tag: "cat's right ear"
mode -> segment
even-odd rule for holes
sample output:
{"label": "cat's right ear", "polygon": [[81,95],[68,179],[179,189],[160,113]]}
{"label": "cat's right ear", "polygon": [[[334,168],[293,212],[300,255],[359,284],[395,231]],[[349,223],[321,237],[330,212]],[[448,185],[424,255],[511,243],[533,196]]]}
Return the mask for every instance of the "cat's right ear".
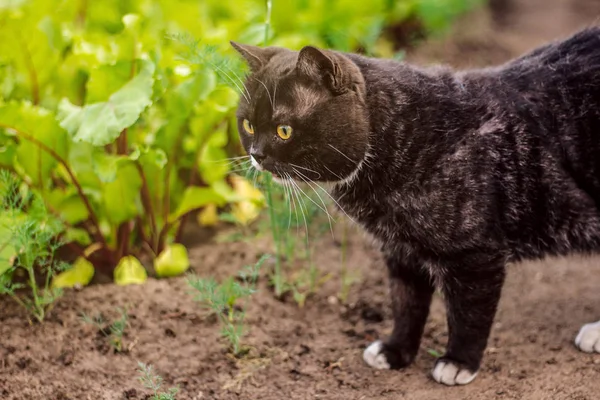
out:
{"label": "cat's right ear", "polygon": [[263,48],[256,46],[242,44],[232,41],[229,42],[235,50],[245,59],[249,66],[252,72],[256,72],[268,63],[268,62],[275,53],[272,48]]}
{"label": "cat's right ear", "polygon": [[345,57],[335,52],[327,50],[322,50],[312,46],[306,46],[299,51],[296,68],[301,74],[315,80],[326,84],[333,93],[340,94],[352,89],[361,94],[364,83],[362,75],[358,67]]}

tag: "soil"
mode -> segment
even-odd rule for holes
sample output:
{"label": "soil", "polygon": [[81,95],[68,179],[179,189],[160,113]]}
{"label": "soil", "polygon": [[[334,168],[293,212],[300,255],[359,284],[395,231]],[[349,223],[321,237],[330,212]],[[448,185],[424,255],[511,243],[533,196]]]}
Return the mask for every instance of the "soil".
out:
{"label": "soil", "polygon": [[[30,324],[20,309],[6,298],[0,299],[0,398],[8,400],[82,400],[149,399],[150,392],[138,384],[137,361],[152,364],[168,386],[180,386],[179,399],[253,399],[270,400],[293,399],[409,399],[416,400],[447,399],[554,399],[591,400],[600,398],[600,355],[580,354],[571,343],[581,325],[600,318],[600,258],[573,257],[512,265],[479,377],[469,386],[448,388],[433,382],[428,375],[434,361],[433,353],[443,351],[447,335],[442,300],[436,296],[419,355],[413,366],[401,371],[375,371],[364,364],[360,356],[367,343],[390,332],[391,325],[385,268],[381,258],[362,233],[354,232],[349,235],[348,266],[362,278],[352,289],[347,304],[341,304],[335,297],[339,289],[341,246],[330,236],[323,236],[316,244],[316,265],[333,276],[301,309],[290,299],[276,300],[264,283],[248,307],[247,320],[249,353],[239,361],[227,355],[216,321],[193,302],[185,279],[153,280],[142,286],[95,285],[80,291],[67,291],[45,324]],[[446,62],[461,68],[501,62],[549,40],[568,34],[600,17],[600,0],[502,0],[494,2],[494,12],[484,8],[461,19],[452,35],[423,44],[409,54],[409,60],[422,63]],[[191,249],[192,268],[199,276],[228,277],[269,249],[267,239],[222,244],[213,238]],[[117,307],[127,307],[129,319],[122,353],[115,353],[97,327],[82,322],[81,313],[102,313],[108,319],[118,318]]]}

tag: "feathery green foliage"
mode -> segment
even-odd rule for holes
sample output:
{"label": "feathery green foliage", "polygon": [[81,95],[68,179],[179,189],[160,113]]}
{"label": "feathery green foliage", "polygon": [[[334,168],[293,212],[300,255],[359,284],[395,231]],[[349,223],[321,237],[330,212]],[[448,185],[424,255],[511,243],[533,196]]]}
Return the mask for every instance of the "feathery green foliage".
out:
{"label": "feathery green foliage", "polygon": [[245,307],[240,305],[240,301],[248,301],[251,295],[256,292],[256,286],[261,266],[270,257],[264,254],[254,265],[245,267],[236,277],[230,277],[219,284],[212,278],[207,279],[192,275],[188,279],[188,283],[194,290],[194,299],[204,308],[215,314],[221,324],[221,335],[229,342],[233,355],[240,355],[243,350],[241,340],[245,333],[245,328],[243,324],[245,316]]}

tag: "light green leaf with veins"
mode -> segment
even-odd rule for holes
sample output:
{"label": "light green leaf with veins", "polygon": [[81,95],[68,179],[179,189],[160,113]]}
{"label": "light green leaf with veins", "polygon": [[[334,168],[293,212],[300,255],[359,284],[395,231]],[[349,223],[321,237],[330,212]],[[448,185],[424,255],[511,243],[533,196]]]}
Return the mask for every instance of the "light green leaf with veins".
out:
{"label": "light green leaf with veins", "polygon": [[146,60],[140,60],[141,67],[137,75],[117,91],[112,94],[107,101],[90,104],[82,107],[71,104],[66,98],[60,102],[58,116],[61,126],[67,130],[75,142],[84,141],[97,146],[103,146],[113,142],[123,130],[134,124],[139,118],[142,112],[152,103],[151,99],[153,90],[155,65],[150,61]]}

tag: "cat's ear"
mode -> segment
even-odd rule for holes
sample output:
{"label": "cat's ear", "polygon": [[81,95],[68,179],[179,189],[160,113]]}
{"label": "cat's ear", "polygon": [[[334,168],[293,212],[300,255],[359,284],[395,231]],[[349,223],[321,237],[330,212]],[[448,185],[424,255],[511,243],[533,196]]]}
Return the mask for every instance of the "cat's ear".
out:
{"label": "cat's ear", "polygon": [[357,90],[357,85],[363,82],[362,75],[356,66],[348,59],[342,55],[328,50],[322,50],[312,46],[306,46],[300,50],[298,57],[296,68],[302,74],[314,80],[324,83],[333,92],[339,94],[346,92],[348,90]]}
{"label": "cat's ear", "polygon": [[269,62],[268,61],[281,49],[271,47],[262,48],[257,46],[242,44],[232,41],[229,42],[235,50],[245,59],[249,66],[252,72],[256,72]]}

